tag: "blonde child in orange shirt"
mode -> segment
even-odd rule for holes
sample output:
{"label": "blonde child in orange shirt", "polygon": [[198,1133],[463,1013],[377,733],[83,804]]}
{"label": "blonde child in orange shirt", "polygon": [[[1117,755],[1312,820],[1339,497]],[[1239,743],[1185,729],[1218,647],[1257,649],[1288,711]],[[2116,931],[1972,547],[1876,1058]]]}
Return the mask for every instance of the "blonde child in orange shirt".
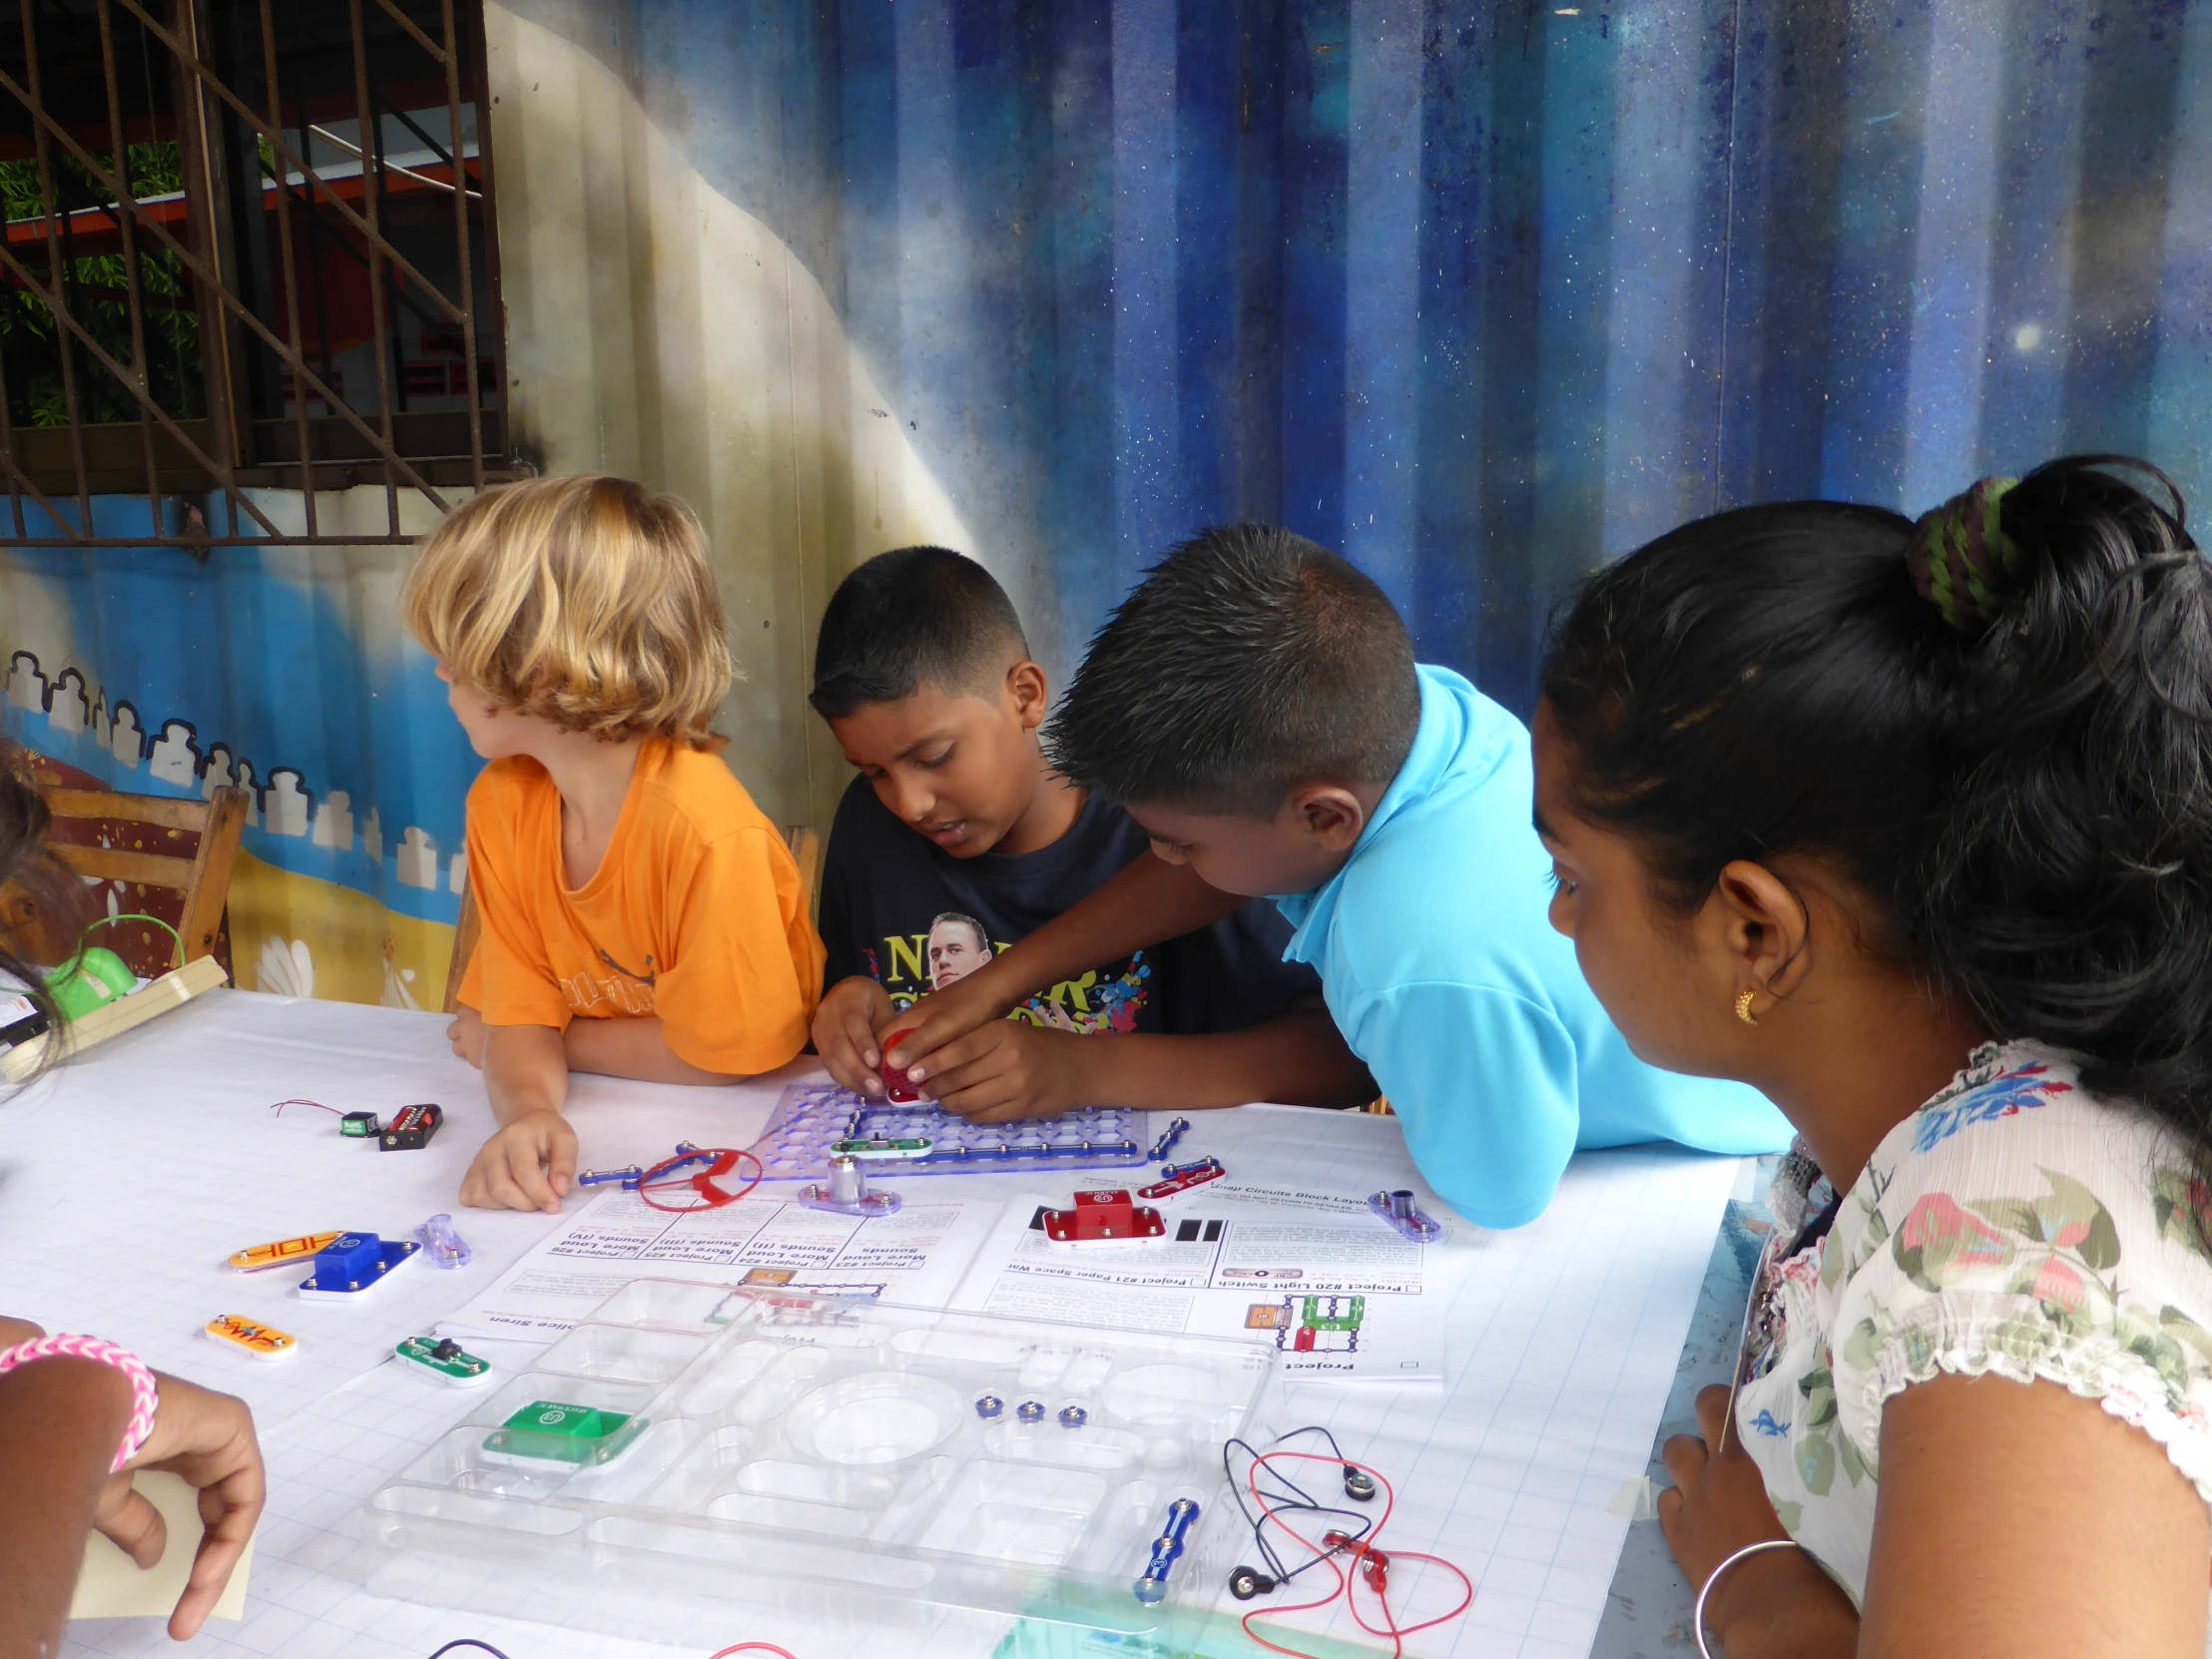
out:
{"label": "blonde child in orange shirt", "polygon": [[449,1032],[456,1052],[482,1067],[497,1129],[478,1154],[460,1189],[464,1205],[557,1211],[576,1174],[577,1137],[562,1115],[571,1070],[706,1086],[780,1067],[803,1050],[823,977],[824,949],[804,905],[799,872],[784,840],[715,752],[727,741],[707,730],[733,675],[703,530],[683,503],[616,477],[543,478],[488,491],[455,511],[425,540],[400,594],[406,626],[436,659],[456,717],[486,766],[467,798],[467,867],[483,925]]}

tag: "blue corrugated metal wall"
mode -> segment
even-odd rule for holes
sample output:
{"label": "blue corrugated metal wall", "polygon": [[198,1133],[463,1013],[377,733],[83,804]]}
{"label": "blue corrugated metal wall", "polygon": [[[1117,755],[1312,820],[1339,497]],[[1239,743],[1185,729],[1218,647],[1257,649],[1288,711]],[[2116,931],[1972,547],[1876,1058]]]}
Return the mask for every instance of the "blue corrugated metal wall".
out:
{"label": "blue corrugated metal wall", "polygon": [[1353,555],[1399,600],[1423,650],[1524,708],[1546,613],[1573,575],[1690,515],[1749,500],[1830,493],[1919,509],[1984,472],[2086,447],[2147,453],[2201,496],[2212,474],[2212,8],[2179,0],[1647,0],[1625,5],[1487,5],[1444,0],[524,0],[620,68],[713,184],[781,232],[842,303],[849,329],[978,538],[1050,571],[1064,658],[1160,548],[1202,522],[1271,516]]}

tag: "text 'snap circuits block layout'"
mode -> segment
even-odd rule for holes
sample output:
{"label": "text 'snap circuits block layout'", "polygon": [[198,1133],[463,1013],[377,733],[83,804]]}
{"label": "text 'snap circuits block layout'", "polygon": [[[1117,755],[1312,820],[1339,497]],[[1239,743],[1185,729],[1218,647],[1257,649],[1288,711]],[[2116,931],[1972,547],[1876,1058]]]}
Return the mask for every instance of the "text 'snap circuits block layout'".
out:
{"label": "text 'snap circuits block layout'", "polygon": [[1125,1108],[1086,1108],[1057,1118],[1000,1124],[971,1123],[927,1101],[899,1104],[873,1099],[820,1080],[788,1086],[753,1152],[763,1163],[765,1180],[825,1180],[834,1149],[856,1143],[878,1150],[858,1154],[871,1175],[970,1174],[996,1170],[1055,1171],[1140,1167],[1147,1162],[1150,1112]]}
{"label": "text 'snap circuits block layout'", "polygon": [[[1211,1603],[1248,1536],[1225,1486],[1223,1444],[1234,1435],[1259,1443],[1281,1428],[1273,1343],[1118,1332],[646,1279],[630,1284],[523,1372],[483,1395],[477,1409],[369,1500],[369,1590],[389,1597],[702,1645],[724,1639],[747,1605],[817,1621],[922,1622],[929,1608],[969,1607],[1129,1633],[1157,1630],[1167,1603]],[[1154,1548],[1171,1527],[1182,1549]]]}

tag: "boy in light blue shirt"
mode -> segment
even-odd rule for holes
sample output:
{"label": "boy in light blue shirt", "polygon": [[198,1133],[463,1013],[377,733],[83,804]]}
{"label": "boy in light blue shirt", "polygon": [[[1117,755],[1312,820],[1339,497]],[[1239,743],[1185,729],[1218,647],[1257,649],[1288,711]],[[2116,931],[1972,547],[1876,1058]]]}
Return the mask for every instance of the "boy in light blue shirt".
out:
{"label": "boy in light blue shirt", "polygon": [[1205,532],[1158,565],[1100,632],[1046,736],[1051,761],[1066,776],[1120,803],[1151,836],[1154,851],[980,971],[917,1006],[922,1021],[888,1053],[933,1095],[958,1093],[971,1031],[1081,960],[1095,960],[1206,924],[1251,895],[1270,894],[1297,929],[1286,954],[1320,969],[1329,1011],[1397,1113],[1421,1175],[1457,1213],[1481,1226],[1517,1227],[1541,1215],[1573,1150],[1665,1139],[1724,1154],[1780,1150],[1791,1137],[1781,1113],[1748,1086],[1663,1073],[1634,1056],[1582,978],[1571,942],[1549,926],[1550,861],[1531,824],[1533,778],[1528,735],[1519,722],[1451,671],[1414,664],[1408,636],[1384,594],[1347,562],[1280,528],[1243,526]]}

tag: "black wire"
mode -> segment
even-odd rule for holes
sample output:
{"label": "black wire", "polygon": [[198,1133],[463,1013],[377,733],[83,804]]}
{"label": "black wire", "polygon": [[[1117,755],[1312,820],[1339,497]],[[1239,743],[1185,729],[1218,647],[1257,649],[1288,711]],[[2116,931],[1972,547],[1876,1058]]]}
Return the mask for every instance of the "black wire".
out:
{"label": "black wire", "polygon": [[449,1642],[430,1655],[430,1659],[439,1659],[457,1649],[464,1648],[475,1648],[494,1656],[494,1659],[509,1659],[501,1651],[487,1643],[473,1638],[463,1638]]}
{"label": "black wire", "polygon": [[[1256,1463],[1262,1454],[1248,1442],[1235,1436],[1223,1444],[1223,1467],[1230,1491],[1246,1524],[1251,1528],[1258,1553],[1270,1576],[1281,1586],[1338,1551],[1322,1548],[1295,1568],[1287,1566],[1264,1530],[1265,1516],[1255,1516],[1231,1465],[1232,1448],[1241,1447]],[[1274,1511],[1341,1517],[1359,1523],[1348,1535],[1356,1543],[1364,1540],[1376,1525],[1372,1512],[1324,1504],[1273,1465],[1263,1465],[1262,1473],[1282,1489],[1261,1493]],[[1268,1449],[1276,1450],[1300,1435],[1319,1434],[1328,1442],[1331,1454],[1341,1463],[1349,1462],[1332,1432],[1326,1425],[1306,1425],[1280,1434]]]}

